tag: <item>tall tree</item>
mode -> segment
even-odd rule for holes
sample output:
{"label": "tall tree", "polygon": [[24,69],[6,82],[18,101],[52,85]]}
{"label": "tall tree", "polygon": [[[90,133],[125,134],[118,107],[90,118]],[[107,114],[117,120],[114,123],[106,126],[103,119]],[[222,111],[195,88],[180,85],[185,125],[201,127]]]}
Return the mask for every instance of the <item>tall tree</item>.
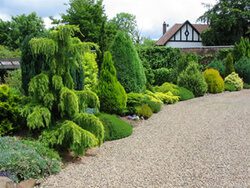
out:
{"label": "tall tree", "polygon": [[123,12],[119,13],[114,17],[114,18],[109,21],[114,24],[117,30],[120,30],[129,34],[129,35],[135,43],[139,43],[141,39],[139,30],[138,29],[137,21],[136,20],[136,16],[132,14]]}
{"label": "tall tree", "polygon": [[246,32],[249,30],[250,11],[249,0],[219,0],[213,7],[206,5],[209,9],[197,20],[211,24],[210,25],[210,28],[202,34],[202,38],[205,45],[226,45],[233,44],[238,41],[239,41],[240,37],[249,37],[249,33]]}
{"label": "tall tree", "polygon": [[43,21],[35,12],[32,13],[28,15],[23,14],[21,15],[12,17],[11,21],[6,21],[0,20],[0,44],[7,46],[12,49],[15,49],[20,48],[22,43],[27,36],[31,35],[36,36],[45,31],[45,29]]}

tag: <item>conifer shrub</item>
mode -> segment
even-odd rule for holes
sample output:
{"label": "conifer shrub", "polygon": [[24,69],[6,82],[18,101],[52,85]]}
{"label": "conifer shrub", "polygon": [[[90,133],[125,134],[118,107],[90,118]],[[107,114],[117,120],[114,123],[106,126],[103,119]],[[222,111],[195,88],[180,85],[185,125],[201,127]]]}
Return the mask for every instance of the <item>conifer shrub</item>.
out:
{"label": "conifer shrub", "polygon": [[40,143],[36,141],[31,141],[19,140],[14,137],[0,137],[0,172],[5,172],[11,175],[10,178],[17,182],[23,180],[32,178],[37,179],[41,178],[57,173],[61,170],[61,160],[58,154],[54,151],[46,147]]}
{"label": "conifer shrub", "polygon": [[114,115],[104,114],[106,113],[101,113],[97,115],[99,119],[100,119],[104,126],[105,132],[104,140],[107,141],[115,140],[127,137],[131,135],[133,131],[132,126],[118,117]]}
{"label": "conifer shrub", "polygon": [[205,79],[208,86],[208,92],[211,93],[220,93],[224,91],[224,81],[217,70],[215,69],[209,68],[211,69],[206,69],[203,74]]}
{"label": "conifer shrub", "polygon": [[[41,133],[40,140],[49,146],[62,150],[71,151],[76,155],[83,155],[86,149],[100,145],[102,141],[103,130],[99,121],[91,116],[81,114],[87,112],[87,108],[94,108],[98,109],[100,105],[97,95],[90,90],[84,91],[79,91],[83,86],[83,76],[82,67],[83,58],[85,53],[90,53],[92,49],[96,47],[96,44],[82,42],[74,36],[76,32],[79,32],[79,28],[71,25],[59,26],[55,29],[48,32],[46,37],[32,38],[29,42],[29,51],[23,50],[22,56],[28,55],[30,62],[38,62],[37,68],[41,70],[33,73],[29,77],[30,81],[29,86],[29,97],[26,104],[21,111],[22,116],[26,118],[27,122],[29,128],[35,130],[33,132]],[[28,66],[22,66],[22,72]],[[90,128],[89,124],[91,123],[95,124]],[[31,66],[31,71],[33,71]]]}
{"label": "conifer shrub", "polygon": [[96,54],[88,52],[84,54],[83,58],[83,62],[84,78],[84,89],[87,89],[95,91],[96,88],[98,83],[98,66],[96,60]]}
{"label": "conifer shrub", "polygon": [[153,113],[150,107],[146,104],[143,104],[140,106],[135,107],[136,113],[137,115],[142,117],[146,119],[150,118],[153,114]]}
{"label": "conifer shrub", "polygon": [[225,66],[223,61],[221,60],[214,59],[211,63],[208,64],[207,68],[212,68],[218,70],[220,74],[224,79],[225,75]]}
{"label": "conifer shrub", "polygon": [[243,88],[246,89],[250,89],[250,84],[244,83]]}
{"label": "conifer shrub", "polygon": [[155,86],[154,89],[156,92],[166,93],[171,92],[174,96],[178,96],[180,98],[178,99],[182,101],[194,98],[194,94],[189,90],[183,87],[178,86],[174,84],[166,82],[167,83],[165,83],[160,86]]}
{"label": "conifer shrub", "polygon": [[161,100],[164,104],[173,104],[179,101],[179,96],[175,96],[170,92],[164,93],[160,92],[156,92],[155,94],[154,92],[155,97],[156,97]]}
{"label": "conifer shrub", "polygon": [[155,82],[154,81],[154,85],[161,85],[166,82],[170,82],[171,80],[172,69],[164,68],[161,68],[153,70]]}
{"label": "conifer shrub", "polygon": [[115,38],[110,50],[113,57],[114,65],[117,72],[117,77],[119,81],[124,88],[127,93],[132,92],[141,92],[145,90],[146,78],[143,66],[140,60],[132,41],[128,35],[123,32],[118,32]]}
{"label": "conifer shrub", "polygon": [[85,130],[89,131],[90,132],[95,135],[95,136],[98,140],[100,146],[103,142],[104,136],[104,130],[102,122],[95,116],[92,114],[80,113],[75,117],[74,121],[75,123]]}
{"label": "conifer shrub", "polygon": [[235,72],[234,63],[233,65],[234,61],[233,58],[232,53],[228,53],[228,54],[224,61],[225,61],[225,76],[227,76],[233,72]]}
{"label": "conifer shrub", "polygon": [[198,64],[193,62],[190,62],[190,63],[186,69],[179,75],[177,83],[178,83],[178,85],[186,88],[193,92],[193,94],[197,97],[202,96],[206,93],[207,89],[207,85],[205,80],[201,72],[199,71]]}
{"label": "conifer shrub", "polygon": [[245,57],[242,57],[240,60],[235,63],[235,67],[236,71],[239,75],[242,79],[243,77],[243,81],[250,84],[250,56],[249,58]]}
{"label": "conifer shrub", "polygon": [[225,78],[225,89],[228,91],[238,91],[242,89],[243,89],[243,82],[241,78],[239,77],[237,73],[233,72]]}
{"label": "conifer shrub", "polygon": [[127,98],[126,93],[123,87],[117,79],[116,76],[116,70],[113,64],[112,57],[110,53],[111,52],[106,52],[105,51],[104,58],[101,70],[100,75],[98,86],[98,94],[100,101],[100,110],[104,112],[117,114],[121,114],[125,110]]}
{"label": "conifer shrub", "polygon": [[163,103],[161,100],[152,96],[145,94],[144,103],[146,104],[152,109],[153,113],[157,113],[161,110]]}

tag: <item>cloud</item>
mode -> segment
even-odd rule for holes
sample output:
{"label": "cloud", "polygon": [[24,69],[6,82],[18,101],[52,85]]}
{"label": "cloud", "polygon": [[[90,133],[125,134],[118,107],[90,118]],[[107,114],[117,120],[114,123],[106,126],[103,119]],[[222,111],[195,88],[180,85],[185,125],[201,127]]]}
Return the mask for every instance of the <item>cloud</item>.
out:
{"label": "cloud", "polygon": [[[104,0],[105,11],[109,18],[114,17],[117,13],[122,12],[127,12],[135,15],[137,19],[138,26],[143,36],[150,37],[154,39],[158,39],[162,33],[162,24],[164,20],[171,26],[175,23],[182,23],[188,20],[191,22],[195,22],[197,18],[205,12],[205,8],[202,6],[202,2],[214,4],[216,0],[159,0]],[[67,8],[64,4],[69,2],[69,0],[0,0],[0,18],[5,20],[10,18],[10,16],[14,16],[22,14],[28,14],[32,12],[37,12],[38,15],[44,18],[47,28],[50,24],[48,17],[51,16],[57,16],[65,12]]]}

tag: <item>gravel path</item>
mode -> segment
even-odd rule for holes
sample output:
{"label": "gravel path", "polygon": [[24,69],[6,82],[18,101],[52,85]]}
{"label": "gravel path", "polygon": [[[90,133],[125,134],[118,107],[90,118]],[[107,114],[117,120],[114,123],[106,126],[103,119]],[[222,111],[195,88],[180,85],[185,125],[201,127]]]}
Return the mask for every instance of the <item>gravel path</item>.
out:
{"label": "gravel path", "polygon": [[165,106],[162,111],[152,117],[142,125],[135,128],[133,135],[127,138],[103,144],[98,150],[96,156],[88,157],[83,158],[79,163],[70,164],[58,175],[49,177],[43,184],[42,187],[51,188],[77,188],[98,187],[102,188],[109,187],[121,188],[142,187],[150,188],[151,187],[159,188],[164,187],[196,187],[219,188],[223,187],[250,188],[250,90],[244,90],[239,92],[227,93],[215,95],[211,95],[171,105]]}

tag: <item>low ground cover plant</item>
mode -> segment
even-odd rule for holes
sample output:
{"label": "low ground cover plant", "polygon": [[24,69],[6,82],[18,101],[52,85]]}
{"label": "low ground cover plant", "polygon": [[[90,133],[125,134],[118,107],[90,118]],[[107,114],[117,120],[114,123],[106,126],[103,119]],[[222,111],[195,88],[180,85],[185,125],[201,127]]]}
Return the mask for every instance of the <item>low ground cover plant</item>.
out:
{"label": "low ground cover plant", "polygon": [[45,146],[40,143],[36,141],[25,141],[19,140],[14,137],[0,137],[0,172],[5,172],[9,174],[10,178],[17,182],[23,180],[31,178],[40,178],[48,176],[59,172],[61,168],[61,160],[58,154],[54,151],[45,147]]}
{"label": "low ground cover plant", "polygon": [[101,114],[97,114],[97,116],[103,124],[104,126],[104,141],[108,141],[115,140],[127,137],[131,135],[133,131],[132,126],[115,115],[111,115],[103,113],[99,113]]}

